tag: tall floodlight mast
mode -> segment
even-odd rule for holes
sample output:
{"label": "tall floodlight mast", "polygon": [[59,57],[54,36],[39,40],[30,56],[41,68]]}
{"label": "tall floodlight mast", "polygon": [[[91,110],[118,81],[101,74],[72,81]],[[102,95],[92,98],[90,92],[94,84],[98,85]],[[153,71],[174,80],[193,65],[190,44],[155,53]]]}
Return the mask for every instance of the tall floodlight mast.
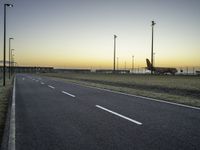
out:
{"label": "tall floodlight mast", "polygon": [[113,72],[115,72],[115,68],[116,54],[116,40],[117,36],[115,34],[114,36],[114,58],[113,62],[114,60],[113,65]]}
{"label": "tall floodlight mast", "polygon": [[153,74],[154,61],[153,60],[153,46],[154,42],[153,44],[154,36],[154,25],[156,24],[153,20],[152,23],[152,39],[151,52],[151,66],[152,64],[151,69],[151,74]]}
{"label": "tall floodlight mast", "polygon": [[5,86],[6,76],[6,7],[13,7],[13,5],[11,4],[4,4],[4,43],[3,58],[3,86]]}

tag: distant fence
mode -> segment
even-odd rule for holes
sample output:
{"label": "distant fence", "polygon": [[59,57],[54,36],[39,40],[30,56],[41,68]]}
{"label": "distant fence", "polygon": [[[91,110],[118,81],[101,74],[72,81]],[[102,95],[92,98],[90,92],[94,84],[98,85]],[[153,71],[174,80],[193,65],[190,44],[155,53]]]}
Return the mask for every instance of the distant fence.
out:
{"label": "distant fence", "polygon": [[[175,74],[180,75],[200,75],[200,67],[176,67],[176,68],[178,72]],[[138,67],[136,68],[132,69],[134,70],[130,69],[130,73],[141,74],[147,74],[151,72],[144,67]]]}
{"label": "distant fence", "polygon": [[[114,71],[111,69],[54,69],[54,72],[61,73],[103,73],[108,74],[112,73],[125,74],[150,74],[151,72],[144,67],[138,67],[133,69],[118,69]],[[175,74],[180,75],[200,75],[200,67],[176,67],[176,68],[178,72]]]}
{"label": "distant fence", "polygon": [[[53,67],[33,67],[29,66],[31,67],[27,66],[15,66],[13,67],[12,65],[11,70],[11,72],[20,73],[42,73],[53,72],[54,67],[53,69]],[[3,72],[3,66],[0,66],[0,72]],[[9,67],[7,65],[6,69],[6,72],[9,72]]]}
{"label": "distant fence", "polygon": [[[129,69],[118,69],[114,71],[112,70],[114,69],[54,69],[54,72],[61,73],[91,73],[89,72],[94,73],[103,73],[108,74],[112,73],[125,74],[150,74],[151,72],[144,67],[139,67],[135,68],[133,70],[128,68]],[[180,75],[200,75],[200,67],[176,67],[176,68],[178,72],[175,74]]]}
{"label": "distant fence", "polygon": [[[150,71],[148,70],[144,67],[138,67],[133,69],[133,70],[128,68],[128,69],[116,69],[114,73],[112,69],[76,69],[55,69],[52,67],[36,67],[18,66],[14,66],[16,67],[11,67],[12,71],[18,73],[47,73],[51,72],[62,73],[98,73],[110,73],[127,74],[150,74]],[[177,71],[176,75],[200,75],[200,67],[176,67]],[[1,71],[0,78],[1,76],[3,71],[3,67],[1,65],[0,67],[0,73]],[[8,66],[7,68],[6,66],[6,72],[10,71],[9,70]]]}

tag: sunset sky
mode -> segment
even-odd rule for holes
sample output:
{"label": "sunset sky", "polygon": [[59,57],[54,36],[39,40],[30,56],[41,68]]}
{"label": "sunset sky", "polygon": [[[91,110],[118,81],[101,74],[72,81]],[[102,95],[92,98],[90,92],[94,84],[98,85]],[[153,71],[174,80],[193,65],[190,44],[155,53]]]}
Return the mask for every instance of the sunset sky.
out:
{"label": "sunset sky", "polygon": [[15,59],[18,64],[24,66],[28,65],[33,66],[51,66],[59,68],[112,68],[113,62],[113,35],[117,34],[117,57],[119,57],[119,67],[123,67],[126,61],[127,68],[131,67],[132,54],[135,56],[135,66],[146,67],[145,59],[150,58],[151,46],[151,21],[155,19],[155,41],[154,45],[155,55],[155,62],[156,66],[168,66],[172,67],[185,66],[200,66],[200,0],[0,0],[0,60],[3,60],[3,3],[10,3],[14,4],[14,8],[7,8],[7,38],[13,37],[12,48],[16,49],[15,54]]}

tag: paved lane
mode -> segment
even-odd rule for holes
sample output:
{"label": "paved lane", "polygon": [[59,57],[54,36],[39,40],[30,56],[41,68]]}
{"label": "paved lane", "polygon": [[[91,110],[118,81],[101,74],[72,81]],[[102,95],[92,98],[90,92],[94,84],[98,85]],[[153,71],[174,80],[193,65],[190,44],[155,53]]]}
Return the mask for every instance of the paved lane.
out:
{"label": "paved lane", "polygon": [[16,80],[16,150],[35,149],[39,150],[54,149],[103,149],[163,149],[198,149],[200,146],[200,110],[197,110],[139,98],[124,95],[96,89],[82,86],[70,83],[65,83],[60,80],[54,80],[42,77],[26,75],[17,75]]}

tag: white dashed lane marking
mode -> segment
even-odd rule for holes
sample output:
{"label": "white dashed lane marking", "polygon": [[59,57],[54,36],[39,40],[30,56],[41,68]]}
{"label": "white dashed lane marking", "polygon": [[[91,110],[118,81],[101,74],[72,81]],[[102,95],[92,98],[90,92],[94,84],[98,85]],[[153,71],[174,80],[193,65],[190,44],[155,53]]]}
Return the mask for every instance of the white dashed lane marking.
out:
{"label": "white dashed lane marking", "polygon": [[56,88],[50,85],[47,86],[50,88],[54,89]]}
{"label": "white dashed lane marking", "polygon": [[138,125],[142,125],[142,123],[138,121],[137,121],[125,116],[118,113],[110,110],[99,105],[96,105],[96,107],[103,110],[115,115],[122,118],[127,120]]}
{"label": "white dashed lane marking", "polygon": [[76,96],[65,91],[62,91],[62,93],[72,97],[74,97]]}

